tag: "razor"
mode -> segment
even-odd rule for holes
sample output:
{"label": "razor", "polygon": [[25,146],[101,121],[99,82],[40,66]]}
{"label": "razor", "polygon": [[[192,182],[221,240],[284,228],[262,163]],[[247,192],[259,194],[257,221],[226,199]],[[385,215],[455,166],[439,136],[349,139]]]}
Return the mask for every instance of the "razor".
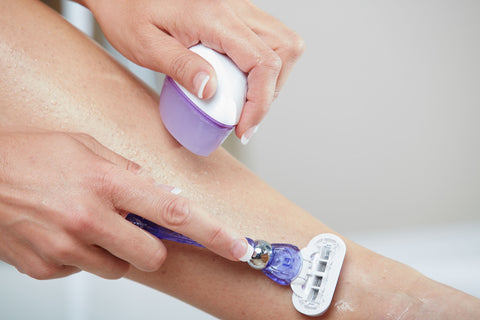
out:
{"label": "razor", "polygon": [[[281,285],[290,285],[292,292],[292,302],[297,311],[308,316],[319,316],[326,312],[331,303],[340,274],[346,252],[346,246],[343,240],[334,234],[326,233],[315,236],[306,247],[300,250],[295,245],[283,243],[269,243],[263,240],[254,240],[246,238],[249,243],[254,249],[251,257],[247,262],[253,269],[260,270],[272,280]],[[139,216],[131,213],[125,218],[130,222],[161,239],[202,247],[202,245],[183,235],[165,228]]]}

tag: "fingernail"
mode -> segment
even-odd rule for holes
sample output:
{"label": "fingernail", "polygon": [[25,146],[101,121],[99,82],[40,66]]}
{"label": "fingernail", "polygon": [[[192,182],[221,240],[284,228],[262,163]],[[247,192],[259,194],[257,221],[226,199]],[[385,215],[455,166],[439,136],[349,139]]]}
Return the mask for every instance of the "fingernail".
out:
{"label": "fingernail", "polygon": [[200,71],[202,72],[197,73],[194,79],[194,86],[197,93],[197,96],[201,99],[203,99],[204,93],[204,91],[208,82],[210,78],[210,77],[206,72]]}
{"label": "fingernail", "polygon": [[179,188],[170,186],[161,184],[155,182],[155,185],[163,189],[172,193],[173,194],[177,195],[181,193],[183,191]]}
{"label": "fingernail", "polygon": [[139,165],[138,166],[137,168],[136,166],[135,174],[139,175],[143,175],[146,171],[144,168]]}
{"label": "fingernail", "polygon": [[254,134],[258,131],[258,126],[255,126],[250,128],[242,135],[241,139],[241,143],[244,145],[248,144],[248,143],[253,135]]}
{"label": "fingernail", "polygon": [[233,256],[239,260],[239,261],[246,262],[250,260],[253,254],[254,250],[254,248],[249,244],[248,243],[246,239],[237,239],[232,246],[232,250],[231,251]]}

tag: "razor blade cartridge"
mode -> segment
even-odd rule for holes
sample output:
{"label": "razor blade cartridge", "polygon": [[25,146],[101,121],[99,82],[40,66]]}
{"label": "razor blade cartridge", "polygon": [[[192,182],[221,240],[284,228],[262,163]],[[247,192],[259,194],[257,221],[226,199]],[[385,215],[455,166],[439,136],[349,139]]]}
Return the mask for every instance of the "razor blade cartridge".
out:
{"label": "razor blade cartridge", "polygon": [[345,255],[346,251],[346,246],[343,240],[332,234],[320,234],[312,239],[309,243],[307,247],[302,249],[301,253],[303,261],[302,268],[296,278],[292,281],[290,285],[293,291],[292,300],[295,307],[298,311],[306,315],[313,316],[321,316],[328,308],[332,300]]}

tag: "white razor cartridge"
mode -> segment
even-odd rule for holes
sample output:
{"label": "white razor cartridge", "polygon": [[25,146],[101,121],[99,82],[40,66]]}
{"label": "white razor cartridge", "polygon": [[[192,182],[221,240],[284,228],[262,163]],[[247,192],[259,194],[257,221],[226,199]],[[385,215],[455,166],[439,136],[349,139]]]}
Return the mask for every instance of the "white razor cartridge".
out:
{"label": "white razor cartridge", "polygon": [[320,234],[312,239],[309,243],[307,247],[301,250],[303,264],[299,274],[290,284],[293,291],[292,300],[297,311],[309,316],[320,316],[327,310],[331,303],[342,266],[346,251],[346,246],[343,240],[337,236],[332,234]]}

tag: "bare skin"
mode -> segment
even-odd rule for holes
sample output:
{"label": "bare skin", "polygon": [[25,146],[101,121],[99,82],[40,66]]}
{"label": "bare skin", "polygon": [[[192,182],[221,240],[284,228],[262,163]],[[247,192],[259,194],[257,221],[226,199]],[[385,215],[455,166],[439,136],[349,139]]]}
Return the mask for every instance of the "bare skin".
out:
{"label": "bare skin", "polygon": [[[1,10],[10,14],[0,16],[0,70],[0,128],[22,127],[65,132],[82,132],[92,136],[105,146],[142,166],[157,182],[181,188],[184,196],[194,201],[229,226],[252,238],[261,238],[273,242],[289,242],[303,248],[314,235],[333,231],[278,193],[250,172],[221,148],[208,158],[198,157],[185,150],[168,135],[163,126],[157,110],[158,97],[120,66],[97,46],[40,3],[23,0],[2,1]],[[480,319],[480,300],[428,279],[411,268],[376,254],[346,239],[347,255],[332,305],[322,319]],[[304,319],[291,305],[291,290],[274,283],[262,274],[253,270],[243,263],[229,261],[203,249],[165,242],[169,254],[161,268],[153,272],[140,271],[131,265],[127,277],[177,297],[222,319]],[[260,309],[258,300],[268,307]]]}

